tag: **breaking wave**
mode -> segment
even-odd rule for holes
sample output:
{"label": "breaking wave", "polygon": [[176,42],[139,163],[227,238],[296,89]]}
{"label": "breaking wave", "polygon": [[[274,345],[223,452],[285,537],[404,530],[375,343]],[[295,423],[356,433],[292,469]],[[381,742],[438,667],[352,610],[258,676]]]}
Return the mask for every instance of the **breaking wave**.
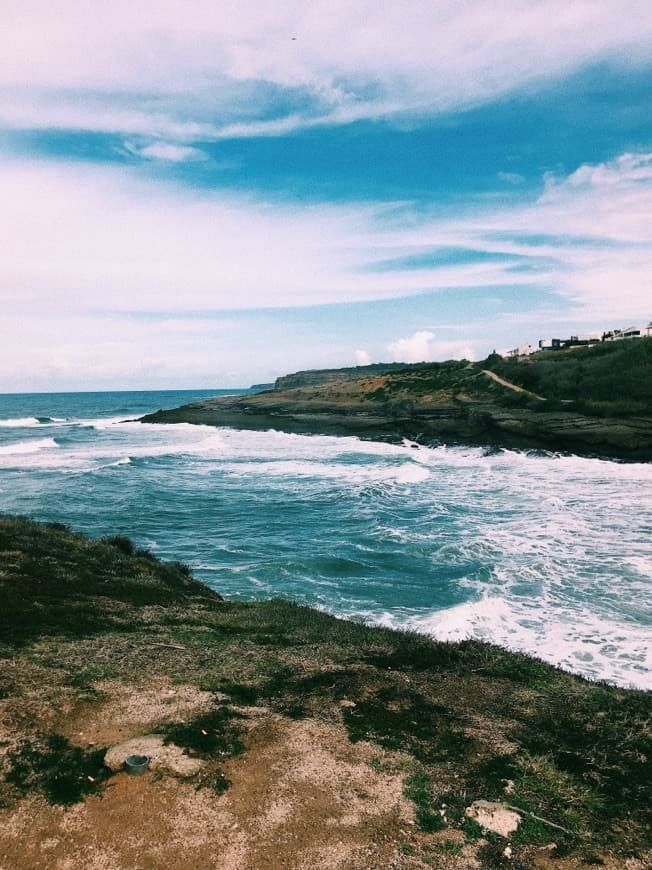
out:
{"label": "breaking wave", "polygon": [[38,453],[43,450],[51,448],[56,448],[59,446],[53,438],[42,438],[16,442],[0,446],[0,455],[28,455]]}

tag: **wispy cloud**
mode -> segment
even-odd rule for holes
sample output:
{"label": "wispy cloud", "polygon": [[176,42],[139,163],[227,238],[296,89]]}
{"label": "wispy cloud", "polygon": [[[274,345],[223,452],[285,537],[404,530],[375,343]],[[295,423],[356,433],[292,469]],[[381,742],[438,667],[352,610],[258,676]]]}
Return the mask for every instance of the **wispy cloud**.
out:
{"label": "wispy cloud", "polygon": [[125,143],[125,147],[133,154],[149,159],[165,161],[175,163],[202,160],[207,159],[207,155],[197,147],[187,146],[167,142],[157,141],[143,147],[140,147],[130,143]]}
{"label": "wispy cloud", "polygon": [[610,163],[580,167],[568,176],[548,176],[542,196],[526,205],[480,206],[461,217],[433,218],[402,203],[400,222],[386,203],[299,206],[242,194],[190,189],[160,180],[141,178],[128,168],[15,160],[0,164],[4,184],[0,220],[5,252],[0,269],[0,285],[6,295],[47,304],[81,304],[100,308],[105,297],[116,310],[226,309],[291,306],[392,298],[447,288],[473,288],[516,284],[557,292],[572,307],[591,309],[595,316],[638,316],[649,307],[652,248],[648,230],[652,203],[652,155],[625,154]]}
{"label": "wispy cloud", "polygon": [[389,117],[406,113],[429,114],[490,100],[573,72],[589,64],[603,61],[622,66],[647,64],[652,48],[652,15],[636,0],[622,0],[617,4],[593,0],[569,4],[564,0],[533,3],[526,0],[478,0],[462,3],[457,0],[413,0],[399,4],[320,2],[308,4],[294,0],[260,2],[248,8],[239,4],[189,0],[182,9],[173,1],[143,5],[117,0],[104,10],[89,0],[65,0],[51,7],[37,0],[8,0],[3,5],[3,31],[0,58],[0,123],[14,127],[100,130],[191,143],[200,138],[279,135],[304,126],[347,123],[362,118]]}
{"label": "wispy cloud", "polygon": [[524,176],[518,173],[502,171],[498,173],[498,179],[509,184],[514,185],[518,185],[523,184],[525,180]]}
{"label": "wispy cloud", "polygon": [[[342,364],[390,355],[408,359],[480,354],[499,329],[522,330],[566,317],[589,326],[650,318],[652,261],[652,166],[647,87],[652,65],[652,10],[639,0],[540,0],[407,0],[401,3],[263,0],[247,7],[232,0],[161,0],[154,5],[117,0],[108,5],[86,0],[4,0],[0,38],[0,164],[0,264],[2,385],[18,380],[21,372],[49,366],[54,382],[70,384],[81,365],[119,384],[138,371],[142,383],[179,368],[206,383],[214,364],[226,371],[236,357],[265,357],[271,369],[251,376],[268,381],[274,367]],[[444,333],[428,323],[460,324]],[[491,322],[493,298],[503,320]],[[232,317],[240,321],[232,332],[224,324]],[[242,324],[258,318],[250,334]]]}
{"label": "wispy cloud", "polygon": [[[412,245],[415,254],[439,249],[460,249],[470,261],[469,253],[502,255],[502,260],[491,259],[483,265],[470,265],[458,267],[465,276],[473,271],[497,277],[495,283],[511,283],[517,275],[520,281],[552,289],[576,312],[595,319],[645,317],[652,313],[652,241],[650,235],[650,217],[652,213],[652,153],[626,153],[609,162],[583,165],[567,176],[547,174],[543,193],[534,202],[490,209],[478,209],[461,219],[425,220],[408,230],[377,236],[378,245],[404,253]],[[445,266],[438,272],[448,277],[449,267]]]}

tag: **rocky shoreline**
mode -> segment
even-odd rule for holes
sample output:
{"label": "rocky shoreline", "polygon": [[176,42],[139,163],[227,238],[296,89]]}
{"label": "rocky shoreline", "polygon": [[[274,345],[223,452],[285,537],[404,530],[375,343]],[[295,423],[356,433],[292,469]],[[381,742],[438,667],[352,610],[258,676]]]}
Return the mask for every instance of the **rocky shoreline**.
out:
{"label": "rocky shoreline", "polygon": [[344,385],[318,385],[313,387],[266,391],[255,395],[220,397],[146,415],[140,421],[144,423],[189,423],[254,430],[274,429],[295,434],[351,435],[370,440],[400,441],[405,438],[423,443],[439,442],[542,450],[638,461],[652,461],[652,416],[624,417],[597,417],[564,410],[511,406],[485,397],[479,398],[463,394],[375,396],[384,387],[376,382],[390,378],[350,381]]}

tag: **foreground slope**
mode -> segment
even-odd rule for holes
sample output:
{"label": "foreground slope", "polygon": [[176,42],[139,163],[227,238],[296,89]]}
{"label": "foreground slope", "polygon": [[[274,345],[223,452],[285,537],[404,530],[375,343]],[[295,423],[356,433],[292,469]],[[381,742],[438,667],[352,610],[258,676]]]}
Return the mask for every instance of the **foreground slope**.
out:
{"label": "foreground slope", "polygon": [[[649,695],[583,681],[533,659],[480,643],[440,644],[418,636],[354,624],[282,600],[247,604],[227,602],[193,579],[184,565],[163,564],[122,537],[96,543],[60,527],[0,516],[0,866],[5,870],[28,867],[305,868],[379,868],[576,867],[590,864],[642,870],[650,856],[646,812],[649,802]],[[120,770],[128,749],[151,754],[151,772],[135,779]]]}
{"label": "foreground slope", "polygon": [[247,429],[273,429],[304,434],[356,435],[373,439],[413,439],[543,448],[643,460],[652,459],[652,338],[633,342],[619,342],[555,353],[539,354],[520,362],[493,355],[478,364],[466,361],[304,372],[278,379],[275,389],[254,395],[214,398],[142,417],[145,423],[187,422]]}

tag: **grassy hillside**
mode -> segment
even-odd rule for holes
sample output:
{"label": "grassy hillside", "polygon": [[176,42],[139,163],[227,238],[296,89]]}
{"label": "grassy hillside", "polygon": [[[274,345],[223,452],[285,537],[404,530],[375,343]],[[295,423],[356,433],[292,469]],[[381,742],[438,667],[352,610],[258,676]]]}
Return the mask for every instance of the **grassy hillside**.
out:
{"label": "grassy hillside", "polygon": [[652,338],[633,341],[607,342],[594,347],[536,354],[523,361],[507,360],[494,356],[487,361],[487,367],[504,378],[532,392],[546,397],[550,402],[572,403],[580,412],[607,416],[637,414],[650,414],[652,410]]}
{"label": "grassy hillside", "polygon": [[[507,359],[495,354],[482,361],[471,363],[466,360],[455,360],[439,363],[421,363],[382,372],[382,383],[370,397],[381,400],[406,392],[414,399],[427,395],[463,393],[478,400],[487,400],[508,406],[523,405],[542,412],[561,408],[599,416],[623,416],[652,413],[652,338],[634,341],[607,342],[593,347],[535,354],[523,360]],[[510,383],[527,391],[525,396],[490,380],[482,373],[487,369]],[[350,378],[359,380],[352,368]],[[546,399],[543,404],[536,397]]]}
{"label": "grassy hillside", "polygon": [[609,343],[591,348],[536,354],[524,360],[506,360],[496,354],[476,363],[464,360],[396,366],[383,370],[384,366],[297,373],[278,380],[275,389],[254,395],[209,398],[178,408],[158,411],[141,418],[144,423],[189,423],[263,431],[271,429],[300,434],[351,435],[367,439],[397,441],[405,438],[425,443],[457,443],[572,452],[577,454],[643,461],[652,460],[652,339]]}
{"label": "grassy hillside", "polygon": [[[282,600],[247,604],[226,602],[192,579],[184,566],[163,564],[120,537],[95,543],[60,527],[0,516],[0,865],[6,868],[33,866],[32,851],[56,842],[61,866],[106,852],[114,855],[115,866],[201,866],[217,848],[230,849],[236,828],[247,835],[232,867],[335,866],[335,854],[351,868],[432,866],[450,868],[540,867],[540,856],[555,856],[559,868],[585,863],[641,869],[649,853],[649,695],[586,682],[526,656],[476,642],[443,645],[419,636],[343,621]],[[104,750],[120,740],[153,734],[202,767],[183,781],[161,768],[136,781],[103,767]],[[507,838],[482,828],[466,811],[478,800],[497,801],[520,814],[518,829]],[[198,812],[202,826],[172,851],[160,853],[161,831],[189,827]],[[281,804],[268,801],[282,781]],[[136,847],[129,826],[140,824]]]}
{"label": "grassy hillside", "polygon": [[[526,359],[506,359],[495,353],[483,361],[452,360],[439,363],[419,363],[410,365],[388,364],[355,368],[300,372],[277,379],[276,389],[280,391],[314,387],[354,392],[354,384],[359,384],[362,392],[367,392],[366,385],[376,380],[379,386],[368,394],[371,399],[382,400],[405,391],[415,398],[430,394],[463,392],[472,397],[510,404],[523,404],[534,395],[547,399],[547,406],[532,401],[531,406],[540,410],[568,406],[583,413],[605,416],[652,413],[652,338],[634,341],[607,342],[593,347],[534,354]],[[482,370],[488,370],[527,391],[531,396],[514,397],[514,392],[487,379]]]}
{"label": "grassy hillside", "polygon": [[379,363],[362,366],[300,371],[277,378],[273,388],[280,390],[286,390],[339,382],[377,376],[402,369],[405,364],[397,363]]}

